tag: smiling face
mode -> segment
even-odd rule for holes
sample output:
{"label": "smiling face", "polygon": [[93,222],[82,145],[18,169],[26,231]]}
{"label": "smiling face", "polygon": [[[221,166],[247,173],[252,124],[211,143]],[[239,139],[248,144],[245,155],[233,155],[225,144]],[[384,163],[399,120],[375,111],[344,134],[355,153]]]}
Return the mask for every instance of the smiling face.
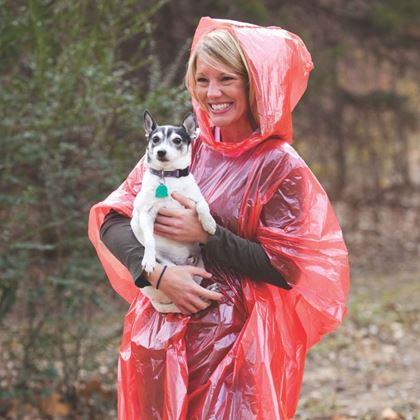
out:
{"label": "smiling face", "polygon": [[212,123],[216,126],[221,128],[222,137],[228,140],[230,139],[235,140],[249,136],[253,131],[250,119],[247,85],[246,81],[243,76],[239,75],[229,68],[222,64],[216,67],[212,66],[197,56],[195,78],[195,95],[202,107],[206,110]]}

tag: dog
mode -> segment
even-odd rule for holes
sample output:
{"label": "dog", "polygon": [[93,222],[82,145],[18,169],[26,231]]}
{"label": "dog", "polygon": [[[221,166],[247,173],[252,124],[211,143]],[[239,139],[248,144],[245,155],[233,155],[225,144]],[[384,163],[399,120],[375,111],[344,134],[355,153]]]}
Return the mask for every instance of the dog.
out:
{"label": "dog", "polygon": [[[136,238],[146,248],[142,262],[142,267],[148,274],[153,273],[157,258],[161,264],[169,266],[178,265],[193,265],[204,267],[198,243],[181,243],[154,234],[154,222],[160,208],[182,208],[181,204],[171,197],[171,193],[176,192],[181,193],[196,203],[196,210],[203,229],[210,234],[214,234],[216,229],[216,223],[211,215],[209,207],[193,177],[188,169],[191,162],[191,145],[197,136],[199,130],[193,113],[187,114],[180,126],[166,125],[159,126],[147,109],[144,113],[144,122],[145,134],[148,141],[146,152],[147,169],[144,174],[141,188],[134,200],[131,227]],[[165,313],[181,313],[178,307],[161,291],[151,286],[141,288],[142,293],[149,298],[152,305],[157,311]],[[215,291],[219,291],[218,284],[214,283],[206,288]],[[200,285],[202,278],[194,275],[194,280]]]}

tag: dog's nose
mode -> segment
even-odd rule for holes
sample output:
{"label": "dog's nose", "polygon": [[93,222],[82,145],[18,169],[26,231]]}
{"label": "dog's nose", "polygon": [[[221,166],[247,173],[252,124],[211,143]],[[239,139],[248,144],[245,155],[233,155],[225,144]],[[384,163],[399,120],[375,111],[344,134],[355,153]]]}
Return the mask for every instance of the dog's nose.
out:
{"label": "dog's nose", "polygon": [[158,153],[157,154],[159,158],[161,158],[165,157],[166,153],[166,150],[160,150],[156,152]]}

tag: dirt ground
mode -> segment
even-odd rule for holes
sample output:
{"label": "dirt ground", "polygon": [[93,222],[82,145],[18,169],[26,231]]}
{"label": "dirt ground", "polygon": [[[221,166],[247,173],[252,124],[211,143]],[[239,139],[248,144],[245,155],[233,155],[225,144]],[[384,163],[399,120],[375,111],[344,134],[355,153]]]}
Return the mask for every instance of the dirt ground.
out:
{"label": "dirt ground", "polygon": [[404,271],[390,274],[362,276],[353,278],[348,316],[338,331],[327,337],[310,351],[308,355],[299,405],[297,415],[298,419],[332,419],[336,420],[353,419],[420,419],[420,355],[418,343],[420,328],[419,318],[420,300],[420,270],[412,272]]}
{"label": "dirt ground", "polygon": [[308,353],[301,396],[296,417],[300,419],[332,419],[336,420],[353,419],[420,419],[420,248],[420,198],[418,193],[386,197],[387,203],[373,207],[351,206],[336,204],[335,208],[343,228],[350,253],[350,260],[352,269],[348,316],[336,332],[326,337]]}

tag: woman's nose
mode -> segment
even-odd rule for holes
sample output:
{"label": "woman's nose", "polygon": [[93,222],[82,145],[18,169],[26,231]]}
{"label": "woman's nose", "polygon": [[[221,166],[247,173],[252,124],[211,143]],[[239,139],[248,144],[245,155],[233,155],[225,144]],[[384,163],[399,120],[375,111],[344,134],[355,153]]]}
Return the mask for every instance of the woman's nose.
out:
{"label": "woman's nose", "polygon": [[208,85],[207,94],[208,97],[211,98],[216,98],[221,96],[222,94],[221,89],[218,83],[216,82],[212,82],[210,81]]}

